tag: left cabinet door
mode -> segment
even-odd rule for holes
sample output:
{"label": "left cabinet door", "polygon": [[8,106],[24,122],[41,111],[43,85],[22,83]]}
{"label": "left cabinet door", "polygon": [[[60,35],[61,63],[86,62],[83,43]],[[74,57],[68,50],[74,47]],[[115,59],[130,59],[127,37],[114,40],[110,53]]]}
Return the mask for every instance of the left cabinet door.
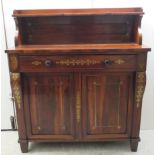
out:
{"label": "left cabinet door", "polygon": [[26,114],[25,112],[27,124],[27,130],[29,138],[34,138],[39,139],[37,138],[46,139],[65,139],[65,140],[74,138],[74,122],[73,117],[74,111],[73,106],[74,108],[74,85],[73,74],[71,73],[41,73],[43,74],[35,73],[27,74],[29,73],[23,75],[24,85],[24,102],[25,108]]}

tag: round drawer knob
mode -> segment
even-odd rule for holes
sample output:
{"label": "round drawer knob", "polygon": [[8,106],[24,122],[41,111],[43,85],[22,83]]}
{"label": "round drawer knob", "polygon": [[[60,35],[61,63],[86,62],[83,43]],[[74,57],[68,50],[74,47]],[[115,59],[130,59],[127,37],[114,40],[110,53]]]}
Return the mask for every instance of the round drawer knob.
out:
{"label": "round drawer knob", "polygon": [[46,60],[45,62],[45,66],[47,66],[47,67],[51,66],[52,62],[51,60]]}
{"label": "round drawer knob", "polygon": [[113,62],[114,61],[108,60],[104,60],[104,64],[107,65],[111,65]]}

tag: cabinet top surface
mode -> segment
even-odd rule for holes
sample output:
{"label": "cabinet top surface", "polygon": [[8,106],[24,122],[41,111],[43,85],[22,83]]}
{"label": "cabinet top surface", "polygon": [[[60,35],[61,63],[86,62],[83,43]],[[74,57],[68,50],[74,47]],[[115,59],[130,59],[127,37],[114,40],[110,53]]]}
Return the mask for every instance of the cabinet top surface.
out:
{"label": "cabinet top surface", "polygon": [[123,14],[132,14],[130,15],[139,14],[144,14],[143,9],[141,8],[104,8],[100,9],[60,9],[44,10],[14,10],[13,15],[15,17],[19,17],[36,16],[49,16],[66,15],[95,15],[112,14],[116,15]]}
{"label": "cabinet top surface", "polygon": [[81,51],[86,50],[90,51],[93,50],[99,50],[103,51],[112,50],[121,50],[125,52],[127,50],[133,50],[139,52],[145,52],[150,50],[151,49],[146,46],[132,43],[130,44],[74,44],[52,45],[24,45],[18,46],[15,48],[13,48],[5,51],[10,52],[28,52],[28,53],[35,52],[35,54],[38,50],[38,52],[43,51],[53,52],[61,50],[64,51],[68,51],[69,54],[71,52],[69,51],[81,50]]}

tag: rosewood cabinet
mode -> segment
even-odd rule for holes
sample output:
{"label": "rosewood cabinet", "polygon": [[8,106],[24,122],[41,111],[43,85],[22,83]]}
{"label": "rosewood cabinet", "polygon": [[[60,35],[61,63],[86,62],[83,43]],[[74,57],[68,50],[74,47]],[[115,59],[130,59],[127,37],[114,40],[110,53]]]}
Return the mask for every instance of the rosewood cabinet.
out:
{"label": "rosewood cabinet", "polygon": [[147,52],[151,49],[142,45],[142,37],[140,33],[140,28],[143,11],[141,8],[118,8],[116,9],[91,9],[59,10],[15,10],[13,16],[16,22],[17,32],[15,39],[15,48],[6,50],[8,57],[12,90],[16,105],[17,119],[18,123],[19,141],[22,152],[28,152],[28,142],[34,141],[47,142],[78,142],[101,141],[130,141],[132,151],[137,151],[138,142],[140,141],[139,135],[142,101],[146,80],[145,70],[146,71]]}

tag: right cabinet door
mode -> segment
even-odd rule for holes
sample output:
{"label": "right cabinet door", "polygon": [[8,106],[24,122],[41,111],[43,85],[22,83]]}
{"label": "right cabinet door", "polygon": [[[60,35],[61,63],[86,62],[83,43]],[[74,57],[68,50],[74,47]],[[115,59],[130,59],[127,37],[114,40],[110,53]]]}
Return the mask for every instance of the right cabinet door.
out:
{"label": "right cabinet door", "polygon": [[83,129],[85,138],[102,138],[117,137],[115,138],[121,137],[119,138],[127,137],[128,133],[130,129],[130,121],[131,109],[132,101],[131,103],[132,89],[132,74],[128,73],[118,73],[114,72],[116,73],[87,73],[82,76],[82,91],[83,89],[82,97],[82,101],[83,109],[82,113],[83,119]]}

